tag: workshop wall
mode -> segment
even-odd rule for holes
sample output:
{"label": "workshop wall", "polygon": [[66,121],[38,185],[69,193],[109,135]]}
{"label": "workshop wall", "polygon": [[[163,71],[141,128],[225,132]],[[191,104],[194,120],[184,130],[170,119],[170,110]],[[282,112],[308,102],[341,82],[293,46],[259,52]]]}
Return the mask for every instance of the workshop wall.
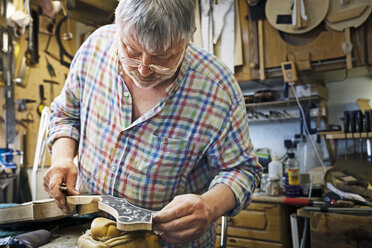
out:
{"label": "workshop wall", "polygon": [[[59,48],[55,35],[51,38],[48,50],[53,56],[47,55],[44,51],[46,47],[48,39],[48,35],[39,33],[38,39],[39,55],[39,63],[31,67],[27,67],[26,75],[23,86],[15,86],[15,101],[22,98],[27,99],[36,100],[36,102],[26,104],[27,110],[23,112],[16,111],[17,129],[19,135],[26,134],[26,145],[21,144],[23,139],[18,139],[17,144],[12,144],[10,148],[15,148],[25,150],[26,154],[24,162],[28,166],[32,168],[39,129],[40,117],[37,111],[38,106],[42,103],[48,107],[52,101],[61,91],[63,87],[65,79],[68,73],[68,68],[60,64],[60,62],[53,57],[59,57]],[[17,45],[15,51],[15,77],[17,77],[21,66],[21,63],[27,49],[28,43],[28,31],[26,30],[25,34],[16,41]],[[5,148],[5,134],[4,125],[1,121],[0,128],[0,146]],[[75,53],[76,49],[76,39],[73,39],[66,48],[71,53]],[[46,57],[54,69],[56,76],[52,77],[48,71]],[[44,89],[44,94],[45,100],[41,102],[39,91],[39,85],[43,85]],[[60,84],[51,86],[49,83],[42,82],[46,79],[58,82]],[[71,19],[71,32],[75,34],[75,22]],[[47,155],[45,164],[50,164],[50,158],[48,154]],[[0,109],[0,116],[3,116],[3,109]],[[2,97],[0,104],[4,105],[4,100]],[[57,16],[57,21],[63,16]],[[3,88],[0,88],[1,92],[3,95]],[[53,95],[50,88],[53,87]]]}

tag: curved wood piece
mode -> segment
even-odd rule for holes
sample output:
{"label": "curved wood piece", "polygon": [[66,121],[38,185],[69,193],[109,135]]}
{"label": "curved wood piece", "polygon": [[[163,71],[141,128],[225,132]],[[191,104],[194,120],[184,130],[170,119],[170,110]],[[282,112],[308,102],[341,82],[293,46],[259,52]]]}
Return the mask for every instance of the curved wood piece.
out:
{"label": "curved wood piece", "polygon": [[153,211],[135,206],[131,204],[123,198],[120,198],[106,195],[101,197],[102,199],[98,205],[100,209],[110,214],[116,218],[117,224],[117,229],[124,231],[147,230],[152,230],[152,214],[155,212]]}
{"label": "curved wood piece", "polygon": [[353,0],[348,3],[344,4],[340,1],[330,1],[329,10],[326,17],[325,22],[327,26],[334,30],[339,31],[343,31],[346,29],[351,27],[356,28],[363,24],[368,18],[372,11],[372,4],[370,0]]}

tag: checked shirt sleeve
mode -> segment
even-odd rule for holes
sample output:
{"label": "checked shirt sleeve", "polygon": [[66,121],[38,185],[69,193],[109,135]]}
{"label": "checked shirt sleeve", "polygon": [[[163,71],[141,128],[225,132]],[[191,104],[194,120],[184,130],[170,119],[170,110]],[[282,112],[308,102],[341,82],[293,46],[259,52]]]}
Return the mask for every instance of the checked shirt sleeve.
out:
{"label": "checked shirt sleeve", "polygon": [[217,140],[212,146],[210,152],[210,162],[212,166],[219,166],[219,172],[212,181],[209,187],[210,189],[217,184],[223,183],[229,186],[235,195],[237,206],[227,214],[232,217],[240,212],[240,211],[248,206],[251,200],[252,194],[259,182],[262,172],[262,168],[258,161],[257,157],[253,153],[253,149],[249,135],[248,122],[244,104],[242,101],[238,101],[232,108],[225,120],[226,125],[225,126]]}
{"label": "checked shirt sleeve", "polygon": [[51,152],[51,148],[53,144],[56,140],[60,138],[65,137],[71,138],[77,141],[79,140],[80,122],[80,98],[79,79],[74,72],[74,65],[76,68],[76,58],[71,67],[70,72],[68,77],[66,80],[65,85],[60,95],[57,97],[55,99],[51,106],[52,112],[50,122],[49,134],[47,142],[49,151]]}

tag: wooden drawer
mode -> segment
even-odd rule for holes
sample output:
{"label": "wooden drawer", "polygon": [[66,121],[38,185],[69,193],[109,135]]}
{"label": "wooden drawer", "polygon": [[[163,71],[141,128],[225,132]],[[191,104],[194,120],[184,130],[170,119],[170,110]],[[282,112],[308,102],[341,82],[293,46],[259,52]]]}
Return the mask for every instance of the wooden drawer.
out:
{"label": "wooden drawer", "polygon": [[[282,206],[279,204],[251,203],[248,209],[244,210],[236,216],[228,218],[228,229],[227,233],[228,239],[233,238],[239,238],[261,240],[275,242],[282,242],[282,233],[281,226],[282,228],[281,210]],[[219,224],[218,231],[220,235],[221,229]]]}
{"label": "wooden drawer", "polygon": [[[267,241],[254,240],[242,238],[231,237],[227,237],[226,242],[227,247],[230,248],[240,247],[251,248],[258,248],[256,247],[263,248],[280,248],[285,247],[280,243],[278,243]],[[217,248],[221,247],[220,244],[221,237],[218,234],[215,247]]]}

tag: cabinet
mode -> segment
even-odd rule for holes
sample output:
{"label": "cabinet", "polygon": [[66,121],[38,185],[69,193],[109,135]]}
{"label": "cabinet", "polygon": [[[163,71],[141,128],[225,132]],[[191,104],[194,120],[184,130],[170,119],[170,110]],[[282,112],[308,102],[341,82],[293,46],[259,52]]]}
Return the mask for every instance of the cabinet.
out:
{"label": "cabinet", "polygon": [[353,211],[349,210],[349,214],[333,213],[328,213],[312,211],[305,211],[303,207],[296,212],[298,216],[310,218],[310,231],[311,247],[322,248],[335,248],[342,247],[347,248],[368,247],[372,247],[372,218],[371,214],[362,214],[363,209],[357,208]]}
{"label": "cabinet", "polygon": [[[236,216],[228,218],[227,239],[226,238],[227,247],[256,247],[267,248],[290,247],[291,242],[289,216],[291,210],[289,206],[277,203],[252,202],[246,210],[244,210]],[[220,235],[221,229],[219,224],[216,247],[219,247],[220,241]]]}

